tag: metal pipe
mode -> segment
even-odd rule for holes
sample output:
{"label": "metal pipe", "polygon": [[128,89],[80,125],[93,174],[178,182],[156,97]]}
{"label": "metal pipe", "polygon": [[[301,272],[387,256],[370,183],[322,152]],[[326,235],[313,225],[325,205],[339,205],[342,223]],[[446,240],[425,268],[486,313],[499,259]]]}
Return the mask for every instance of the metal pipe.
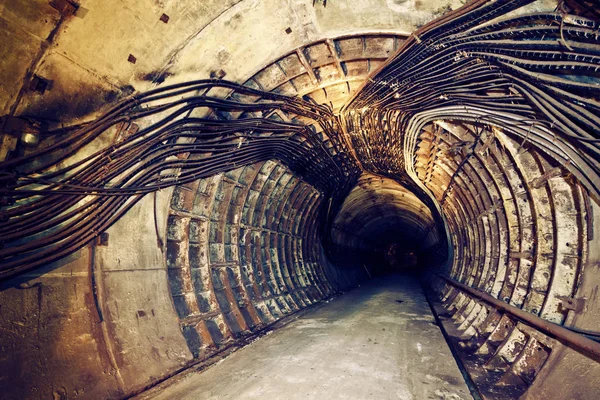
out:
{"label": "metal pipe", "polygon": [[485,292],[473,288],[446,276],[441,274],[436,274],[441,278],[453,286],[463,291],[480,300],[482,300],[499,310],[509,314],[545,333],[577,349],[600,358],[600,343],[594,341],[578,333],[572,331],[562,326],[543,319],[537,316],[499,300]]}

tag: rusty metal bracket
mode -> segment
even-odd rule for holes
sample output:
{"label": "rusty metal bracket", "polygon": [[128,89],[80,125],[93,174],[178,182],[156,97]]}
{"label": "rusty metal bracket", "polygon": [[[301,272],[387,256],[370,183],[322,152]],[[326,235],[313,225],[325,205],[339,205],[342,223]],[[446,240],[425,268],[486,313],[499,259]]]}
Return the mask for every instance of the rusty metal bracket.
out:
{"label": "rusty metal bracket", "polygon": [[560,167],[556,167],[549,170],[545,173],[531,182],[531,186],[534,188],[539,188],[545,185],[548,180],[554,177],[557,177],[562,175],[562,168]]}
{"label": "rusty metal bracket", "polygon": [[533,252],[531,249],[530,251],[514,252],[510,252],[510,258],[515,259],[526,259],[531,261],[533,258]]}
{"label": "rusty metal bracket", "polygon": [[97,246],[108,246],[109,242],[109,235],[107,232],[103,232],[96,238],[96,242]]}
{"label": "rusty metal bracket", "polygon": [[40,133],[42,129],[42,124],[39,122],[29,118],[23,118],[7,115],[0,117],[0,162],[6,160],[8,154],[16,149],[20,140],[25,146],[31,147],[37,145],[39,141]]}
{"label": "rusty metal bracket", "polygon": [[506,303],[480,290],[471,287],[441,274],[436,275],[449,284],[477,299],[489,304],[498,310],[505,312],[532,326],[551,337],[558,338],[585,353],[600,357],[600,343],[590,339],[579,333],[573,331],[565,327],[543,319],[533,314]]}
{"label": "rusty metal bracket", "polygon": [[499,200],[496,202],[487,209],[481,212],[477,217],[479,219],[485,216],[490,215],[496,211],[503,207],[503,201],[501,200]]}
{"label": "rusty metal bracket", "polygon": [[61,15],[66,17],[67,16],[74,15],[77,10],[79,6],[78,5],[66,0],[51,0],[50,2],[50,6],[56,9]]}
{"label": "rusty metal bracket", "polygon": [[556,296],[557,299],[561,300],[560,307],[564,310],[571,310],[576,313],[580,313],[584,311],[585,307],[586,299],[584,298],[574,298],[566,296]]}

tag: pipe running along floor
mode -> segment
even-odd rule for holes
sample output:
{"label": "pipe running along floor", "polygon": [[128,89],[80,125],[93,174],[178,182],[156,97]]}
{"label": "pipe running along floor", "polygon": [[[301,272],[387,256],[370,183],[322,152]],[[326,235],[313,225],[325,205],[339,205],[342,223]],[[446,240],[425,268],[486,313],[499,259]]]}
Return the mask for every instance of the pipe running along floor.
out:
{"label": "pipe running along floor", "polygon": [[166,399],[387,399],[473,399],[434,317],[419,283],[415,278],[402,275],[392,275],[370,281],[315,309],[203,371],[188,374],[171,385],[142,394],[139,398]]}

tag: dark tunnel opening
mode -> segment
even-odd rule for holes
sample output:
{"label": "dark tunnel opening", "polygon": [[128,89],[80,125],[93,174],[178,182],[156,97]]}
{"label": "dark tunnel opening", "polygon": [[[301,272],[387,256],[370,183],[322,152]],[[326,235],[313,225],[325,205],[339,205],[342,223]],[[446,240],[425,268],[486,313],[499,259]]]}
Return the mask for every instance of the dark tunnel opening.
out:
{"label": "dark tunnel opening", "polygon": [[443,268],[448,262],[447,240],[441,217],[436,211],[429,208],[417,195],[392,179],[370,174],[362,174],[358,179],[357,183],[350,191],[337,214],[333,219],[333,224],[330,232],[332,249],[329,257],[332,262],[341,266],[351,266],[359,269],[363,266],[369,277],[401,272],[421,276],[430,268]]}

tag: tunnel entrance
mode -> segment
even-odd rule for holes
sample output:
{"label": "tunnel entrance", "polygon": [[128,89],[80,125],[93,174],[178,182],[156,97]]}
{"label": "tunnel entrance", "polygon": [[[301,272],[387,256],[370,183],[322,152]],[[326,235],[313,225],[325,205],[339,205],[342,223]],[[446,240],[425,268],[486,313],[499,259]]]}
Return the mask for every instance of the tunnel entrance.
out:
{"label": "tunnel entrance", "polygon": [[[438,215],[421,200],[416,194],[392,179],[367,173],[363,173],[344,201],[333,223],[331,233],[333,251],[331,261],[340,265],[354,266],[358,263],[363,265],[374,276],[397,272],[424,273],[427,268],[436,267],[430,263],[433,258],[428,255],[434,252],[444,252],[446,244],[445,232]],[[438,266],[442,266],[446,260],[442,256],[437,259]],[[429,264],[419,263],[419,259],[428,260]]]}

